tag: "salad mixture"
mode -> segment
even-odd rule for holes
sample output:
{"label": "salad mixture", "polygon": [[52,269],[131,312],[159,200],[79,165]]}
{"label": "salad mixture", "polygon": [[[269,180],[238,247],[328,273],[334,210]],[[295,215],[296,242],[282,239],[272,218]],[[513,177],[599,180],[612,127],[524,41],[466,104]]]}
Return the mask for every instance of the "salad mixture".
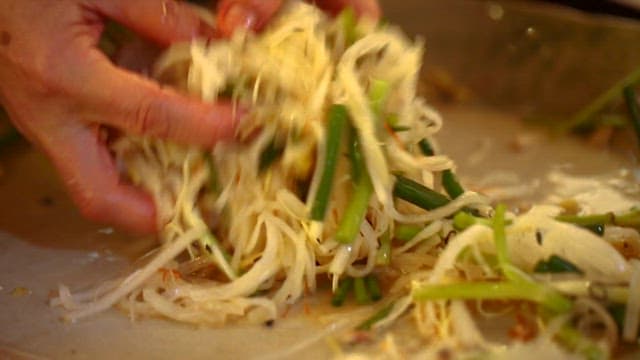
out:
{"label": "salad mixture", "polygon": [[[221,143],[209,151],[150,138],[122,136],[111,147],[132,181],[148,190],[155,199],[162,227],[160,247],[145,258],[145,264],[126,277],[104,283],[89,291],[74,294],[64,285],[51,303],[65,307],[67,320],[75,321],[116,306],[128,312],[131,317],[158,316],[186,323],[216,325],[240,321],[271,324],[302,298],[321,291],[330,291],[334,307],[349,302],[376,305],[351,325],[356,332],[378,333],[409,317],[426,345],[412,355],[439,358],[446,349],[461,355],[518,358],[525,355],[598,359],[609,357],[623,342],[637,343],[640,314],[640,259],[633,249],[639,246],[640,209],[600,213],[576,206],[534,206],[526,212],[516,212],[460,185],[453,161],[440,152],[434,136],[442,126],[441,115],[416,93],[424,50],[421,41],[413,41],[392,25],[359,20],[348,9],[333,20],[312,6],[294,0],[262,34],[238,32],[229,41],[198,40],[170,48],[156,64],[155,78],[208,101],[226,98],[251,111],[240,126],[236,143]],[[516,320],[509,343],[486,339],[478,320],[509,313]],[[389,335],[383,338],[385,356],[404,356],[400,338]]]}

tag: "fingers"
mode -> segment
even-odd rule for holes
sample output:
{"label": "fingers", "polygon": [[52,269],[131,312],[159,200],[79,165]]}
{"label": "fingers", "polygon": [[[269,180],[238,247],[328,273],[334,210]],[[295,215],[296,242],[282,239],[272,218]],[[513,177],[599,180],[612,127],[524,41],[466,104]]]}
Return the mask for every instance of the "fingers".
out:
{"label": "fingers", "polygon": [[217,12],[217,30],[222,36],[229,37],[235,29],[242,28],[256,31],[260,31],[276,13],[282,4],[284,0],[222,0],[218,3]]}
{"label": "fingers", "polygon": [[58,170],[74,201],[80,210],[83,216],[90,220],[117,226],[133,232],[149,234],[157,232],[155,209],[153,202],[150,197],[134,186],[121,182],[116,166],[105,145],[101,142],[97,131],[97,127],[89,128],[74,123],[72,127],[60,127],[44,141],[44,146]]}
{"label": "fingers", "polygon": [[209,147],[222,140],[233,138],[237,121],[244,112],[227,102],[209,104],[187,97],[167,88],[162,88],[156,83],[133,73],[128,72],[113,65],[104,58],[92,63],[85,71],[87,76],[82,76],[87,82],[83,87],[83,96],[87,99],[86,120],[96,123],[109,125],[128,133],[143,135],[172,140],[178,143]]}
{"label": "fingers", "polygon": [[211,36],[214,32],[200,18],[194,9],[182,1],[170,0],[119,0],[103,1],[97,0],[92,2],[97,10],[103,15],[119,22],[140,34],[162,45],[167,45],[174,42],[188,40],[199,35]]}
{"label": "fingers", "polygon": [[381,10],[377,0],[315,0],[310,1],[319,7],[333,15],[336,15],[346,7],[352,7],[357,15],[370,18],[377,21],[381,15]]}
{"label": "fingers", "polygon": [[[275,14],[281,6],[283,2],[282,0],[222,0],[218,3],[217,16],[217,31],[222,35],[228,37],[232,34],[235,29],[242,28],[258,31],[262,30],[267,23]],[[377,21],[380,17],[381,13],[380,7],[377,0],[314,0],[309,2],[311,2],[333,15],[335,15],[347,7],[352,7],[358,16],[365,16]]]}

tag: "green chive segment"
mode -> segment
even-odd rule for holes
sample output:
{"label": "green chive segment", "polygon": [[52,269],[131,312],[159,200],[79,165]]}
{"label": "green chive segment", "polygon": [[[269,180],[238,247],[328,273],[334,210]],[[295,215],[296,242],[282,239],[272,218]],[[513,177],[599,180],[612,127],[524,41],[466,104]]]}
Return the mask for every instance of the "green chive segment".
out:
{"label": "green chive segment", "polygon": [[328,207],[329,199],[333,184],[335,172],[339,156],[340,147],[343,135],[348,124],[348,113],[347,109],[344,105],[336,104],[331,107],[327,124],[327,139],[325,153],[325,162],[317,192],[311,210],[311,219],[318,221],[323,221]]}
{"label": "green chive segment", "polygon": [[339,224],[334,237],[337,242],[344,244],[351,244],[358,234],[362,223],[364,220],[373,191],[373,186],[371,183],[364,161],[364,157],[360,150],[355,130],[351,132],[352,136],[349,149],[354,153],[350,155],[353,170],[352,173],[355,178],[355,187],[346,209]]}
{"label": "green chive segment", "polygon": [[448,204],[450,201],[447,197],[416,182],[400,175],[397,175],[393,191],[394,196],[411,203],[426,210],[432,210]]}
{"label": "green chive segment", "polygon": [[343,305],[348,295],[351,291],[353,287],[353,278],[349,277],[345,277],[347,278],[342,279],[339,284],[337,289],[332,298],[331,302],[333,306],[338,307]]}
{"label": "green chive segment", "polygon": [[539,261],[534,268],[534,272],[539,273],[576,273],[581,274],[582,272],[577,266],[565,259],[561,257],[556,255],[552,255],[546,260]]}
{"label": "green chive segment", "polygon": [[507,281],[505,282],[479,282],[459,283],[436,285],[427,285],[414,289],[413,298],[419,301],[446,300],[456,299],[463,300],[526,300],[541,304],[553,311],[560,313],[564,313],[570,310],[572,306],[571,301],[558,293],[544,286],[531,282],[521,282]]}

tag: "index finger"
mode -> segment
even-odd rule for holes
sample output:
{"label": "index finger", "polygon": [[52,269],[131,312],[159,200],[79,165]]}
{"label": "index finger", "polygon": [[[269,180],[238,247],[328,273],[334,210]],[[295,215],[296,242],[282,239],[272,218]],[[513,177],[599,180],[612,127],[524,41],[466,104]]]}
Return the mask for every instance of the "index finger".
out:
{"label": "index finger", "polygon": [[162,45],[168,45],[174,42],[189,40],[199,35],[211,36],[213,31],[201,19],[197,12],[185,2],[173,0],[111,0],[109,1],[93,1],[95,8],[103,15],[119,22],[140,34]]}
{"label": "index finger", "polygon": [[205,103],[197,99],[186,96],[166,87],[162,87],[157,83],[151,80],[117,67],[96,51],[93,56],[99,57],[77,70],[80,78],[84,79],[79,96],[85,99],[85,116],[89,122],[109,125],[129,133],[173,140],[179,143],[209,147],[221,140],[233,138],[236,125],[243,112],[230,102]]}

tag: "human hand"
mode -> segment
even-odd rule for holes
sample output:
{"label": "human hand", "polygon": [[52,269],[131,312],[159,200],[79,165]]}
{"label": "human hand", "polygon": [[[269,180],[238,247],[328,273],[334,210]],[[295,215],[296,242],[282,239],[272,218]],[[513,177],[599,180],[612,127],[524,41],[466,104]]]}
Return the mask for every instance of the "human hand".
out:
{"label": "human hand", "polygon": [[[218,3],[217,18],[217,30],[223,35],[228,36],[237,28],[247,28],[258,31],[264,27],[282,5],[283,0],[222,0]],[[380,7],[377,0],[315,0],[310,1],[329,13],[335,15],[345,8],[350,6],[354,9],[357,15],[378,20],[381,13]]]}
{"label": "human hand", "polygon": [[82,214],[89,219],[138,232],[156,232],[155,207],[150,197],[141,190],[123,181],[105,142],[102,125],[129,133],[148,135],[200,146],[211,146],[217,141],[233,136],[236,119],[231,105],[227,103],[207,104],[183,96],[143,77],[116,67],[96,48],[106,18],[111,18],[161,45],[188,39],[202,33],[205,28],[193,10],[185,4],[170,0],[55,0],[1,0],[0,5],[0,99],[15,125],[25,137],[42,149],[52,161]]}

